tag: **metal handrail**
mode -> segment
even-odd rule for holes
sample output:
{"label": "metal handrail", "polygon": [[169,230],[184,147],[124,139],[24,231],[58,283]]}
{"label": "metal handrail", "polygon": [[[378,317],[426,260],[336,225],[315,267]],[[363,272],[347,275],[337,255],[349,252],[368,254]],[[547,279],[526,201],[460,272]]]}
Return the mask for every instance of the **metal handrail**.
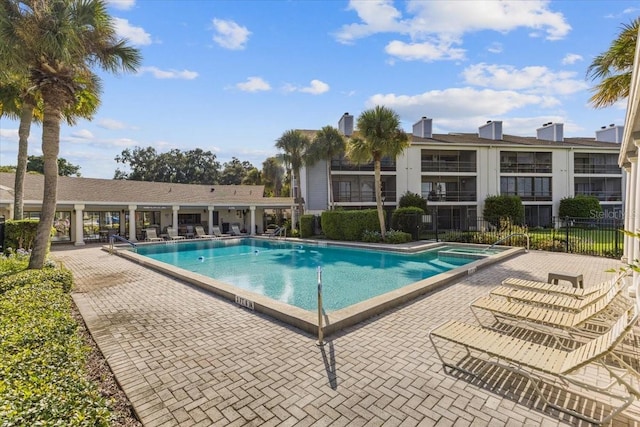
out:
{"label": "metal handrail", "polygon": [[526,252],[529,252],[530,246],[530,244],[529,235],[525,233],[514,233],[502,238],[490,245],[482,251],[484,252],[489,250],[495,246],[499,243],[504,241],[512,237],[517,236],[524,236],[526,239],[527,244],[526,248]]}
{"label": "metal handrail", "polygon": [[117,240],[130,244],[135,250],[138,247],[135,243],[128,240],[118,235],[113,235],[109,237],[110,248],[109,249],[110,253],[113,253],[114,241]]}

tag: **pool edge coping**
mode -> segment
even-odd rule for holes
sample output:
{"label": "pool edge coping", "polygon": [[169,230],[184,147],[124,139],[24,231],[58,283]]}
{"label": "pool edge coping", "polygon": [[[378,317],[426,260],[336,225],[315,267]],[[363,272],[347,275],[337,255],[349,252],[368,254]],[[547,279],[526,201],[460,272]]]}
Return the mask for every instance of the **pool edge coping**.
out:
{"label": "pool edge coping", "polygon": [[[232,285],[140,255],[125,248],[111,248],[104,246],[104,250],[185,282],[221,297],[242,308],[258,312],[314,335],[318,335],[318,311],[308,311]],[[393,308],[398,307],[461,278],[472,274],[479,269],[525,252],[523,247],[508,247],[508,249],[453,269],[385,293],[330,313],[324,313],[322,330],[325,337],[375,316],[380,315]],[[404,248],[395,252],[411,253],[443,246],[452,246],[452,242],[433,242],[413,248]],[[337,245],[363,248],[388,250],[387,248],[359,245],[351,243],[347,245]],[[252,303],[252,308],[238,304],[236,296]],[[304,243],[317,242],[297,239],[298,242]],[[472,244],[456,244],[456,246],[475,246]]]}

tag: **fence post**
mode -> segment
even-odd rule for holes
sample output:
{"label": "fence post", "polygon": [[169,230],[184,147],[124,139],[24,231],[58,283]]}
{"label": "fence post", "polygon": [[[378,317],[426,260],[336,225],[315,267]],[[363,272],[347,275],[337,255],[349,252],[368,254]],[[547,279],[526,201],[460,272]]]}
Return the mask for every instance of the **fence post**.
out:
{"label": "fence post", "polygon": [[615,245],[614,250],[615,250],[614,255],[616,258],[620,255],[618,254],[622,251],[619,252],[619,234],[620,234],[618,229],[617,220],[614,220],[614,226],[613,230],[615,234]]}
{"label": "fence post", "polygon": [[569,251],[569,217],[565,217],[565,233],[566,249],[567,254]]}

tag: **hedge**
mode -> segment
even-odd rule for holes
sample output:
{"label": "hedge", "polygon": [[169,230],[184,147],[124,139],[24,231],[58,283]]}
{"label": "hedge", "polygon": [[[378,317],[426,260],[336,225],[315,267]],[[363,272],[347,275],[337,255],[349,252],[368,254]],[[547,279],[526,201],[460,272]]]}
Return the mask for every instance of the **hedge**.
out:
{"label": "hedge", "polygon": [[323,212],[321,218],[322,229],[326,237],[333,240],[360,241],[365,231],[380,231],[380,226],[376,209],[369,209],[367,210],[336,210]]}

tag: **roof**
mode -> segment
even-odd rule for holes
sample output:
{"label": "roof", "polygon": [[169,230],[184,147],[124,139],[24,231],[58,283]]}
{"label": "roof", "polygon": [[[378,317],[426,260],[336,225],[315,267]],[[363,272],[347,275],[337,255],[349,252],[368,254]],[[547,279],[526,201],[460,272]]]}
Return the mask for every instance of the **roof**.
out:
{"label": "roof", "polygon": [[[184,184],[123,180],[116,180],[58,176],[57,204],[74,203],[101,204],[115,203],[125,204],[205,205],[221,206],[242,205],[269,205],[288,206],[292,205],[292,199],[283,197],[273,198],[263,197],[264,185],[219,185],[215,184],[207,185]],[[42,201],[44,186],[44,176],[39,174],[26,174],[24,188],[24,201]],[[15,173],[0,173],[0,202],[12,204],[15,179]]]}
{"label": "roof", "polygon": [[539,139],[535,137],[526,137],[503,134],[502,140],[495,140],[484,138],[480,138],[477,133],[450,133],[448,134],[433,134],[431,138],[423,138],[411,135],[412,145],[425,145],[429,143],[439,143],[465,145],[482,145],[487,146],[491,145],[520,146],[530,146],[556,148],[582,147],[587,148],[593,148],[610,149],[618,151],[621,145],[616,143],[598,141],[594,138],[580,137],[566,138],[562,141],[551,141]]}

